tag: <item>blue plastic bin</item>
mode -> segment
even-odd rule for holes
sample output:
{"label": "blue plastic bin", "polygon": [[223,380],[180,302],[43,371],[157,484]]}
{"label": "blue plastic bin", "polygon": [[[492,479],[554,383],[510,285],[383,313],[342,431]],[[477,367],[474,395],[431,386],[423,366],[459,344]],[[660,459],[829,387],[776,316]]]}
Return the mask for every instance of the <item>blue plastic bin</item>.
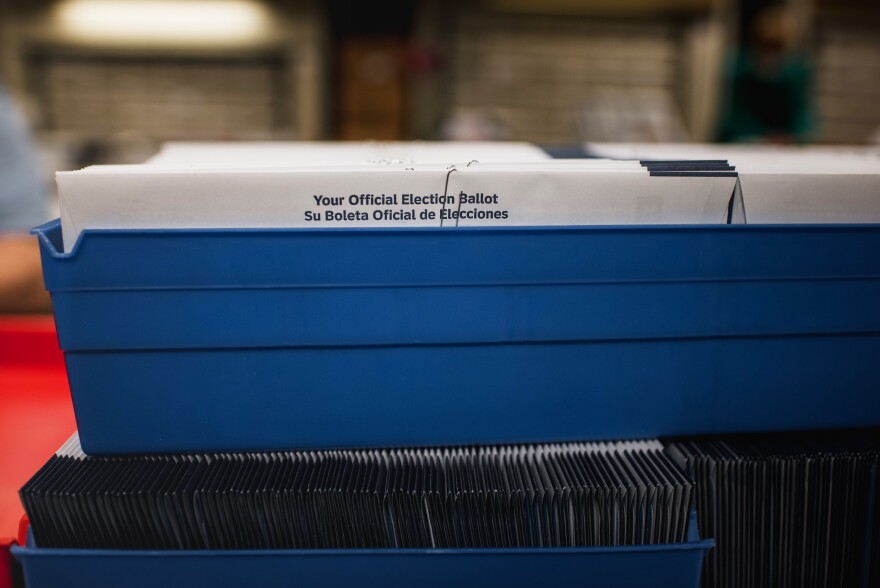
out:
{"label": "blue plastic bin", "polygon": [[46,549],[35,546],[30,535],[27,546],[12,546],[12,554],[22,565],[27,588],[114,588],[121,585],[130,588],[192,588],[196,586],[224,587],[259,586],[266,588],[298,586],[313,588],[385,588],[389,586],[417,586],[423,588],[460,588],[570,586],[589,588],[699,588],[703,558],[715,542],[698,538],[695,514],[691,515],[688,543],[621,547],[433,550],[422,549],[213,551],[129,551]]}
{"label": "blue plastic bin", "polygon": [[84,232],[71,253],[62,253],[59,222],[34,229],[41,242],[45,281],[53,299],[60,344],[64,351],[83,449],[90,454],[526,442],[625,438],[880,425],[880,225],[750,226],[746,225],[621,227],[200,230],[108,230]]}

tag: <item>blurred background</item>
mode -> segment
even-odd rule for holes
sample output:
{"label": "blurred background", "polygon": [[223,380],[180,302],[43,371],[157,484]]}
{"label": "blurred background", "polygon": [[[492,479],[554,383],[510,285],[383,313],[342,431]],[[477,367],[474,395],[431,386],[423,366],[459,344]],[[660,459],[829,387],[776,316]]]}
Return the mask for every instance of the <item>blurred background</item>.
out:
{"label": "blurred background", "polygon": [[46,170],[73,169],[90,163],[141,162],[167,140],[378,139],[496,139],[529,141],[547,145],[571,145],[586,141],[754,141],[839,144],[880,143],[880,3],[875,0],[790,0],[782,4],[756,0],[516,0],[380,2],[233,0],[8,0],[0,8],[0,79],[30,125]]}

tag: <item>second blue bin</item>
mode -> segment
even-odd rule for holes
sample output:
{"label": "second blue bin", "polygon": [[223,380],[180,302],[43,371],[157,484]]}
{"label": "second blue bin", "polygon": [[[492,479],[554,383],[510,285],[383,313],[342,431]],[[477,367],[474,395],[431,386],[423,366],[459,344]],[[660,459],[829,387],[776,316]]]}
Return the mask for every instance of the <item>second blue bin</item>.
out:
{"label": "second blue bin", "polygon": [[703,559],[714,543],[711,539],[698,539],[695,512],[691,517],[687,543],[606,547],[465,549],[374,549],[175,551],[65,549],[39,548],[30,536],[25,546],[12,546],[12,553],[22,565],[26,585],[30,588],[113,588],[121,585],[130,588],[191,588],[195,586],[285,588],[292,586],[323,588],[418,586],[422,588],[482,588],[494,586],[509,588],[531,588],[537,586],[577,586],[597,588],[699,588]]}
{"label": "second blue bin", "polygon": [[35,230],[41,241],[45,282],[52,295],[60,344],[65,354],[82,445],[91,454],[558,441],[880,425],[880,229],[877,225],[628,227],[201,230],[86,230],[70,253],[61,252],[60,224],[54,221]]}

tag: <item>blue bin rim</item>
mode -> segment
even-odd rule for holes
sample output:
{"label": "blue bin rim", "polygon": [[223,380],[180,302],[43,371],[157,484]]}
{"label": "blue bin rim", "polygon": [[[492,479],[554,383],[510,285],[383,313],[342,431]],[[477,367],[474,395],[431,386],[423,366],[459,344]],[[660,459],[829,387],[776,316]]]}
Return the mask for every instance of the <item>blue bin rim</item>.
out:
{"label": "blue bin rim", "polygon": [[804,231],[861,231],[872,232],[880,229],[880,223],[820,224],[769,224],[627,225],[489,226],[448,227],[351,227],[305,228],[283,227],[221,228],[160,228],[83,229],[70,251],[65,252],[60,246],[61,220],[56,218],[34,228],[29,232],[42,242],[46,251],[55,259],[66,259],[76,257],[84,241],[91,235],[116,235],[125,236],[152,235],[190,235],[199,236],[222,235],[313,235],[317,234],[360,235],[364,234],[379,235],[446,235],[484,233],[519,234],[602,233],[634,233],[727,231],[745,233],[756,233],[784,231],[794,233]]}
{"label": "blue bin rim", "polygon": [[[14,544],[9,549],[18,562],[27,557],[81,557],[85,556],[116,557],[214,557],[218,556],[259,557],[319,556],[326,557],[383,555],[388,556],[446,556],[450,555],[479,556],[487,555],[526,556],[559,555],[581,556],[591,554],[608,554],[683,551],[708,551],[716,545],[714,539],[695,539],[680,543],[616,546],[578,547],[473,548],[377,548],[355,549],[277,549],[217,550],[121,550],[78,548],[43,548],[35,545],[30,526],[27,532],[27,542],[25,546]],[[689,538],[695,533],[692,514]]]}

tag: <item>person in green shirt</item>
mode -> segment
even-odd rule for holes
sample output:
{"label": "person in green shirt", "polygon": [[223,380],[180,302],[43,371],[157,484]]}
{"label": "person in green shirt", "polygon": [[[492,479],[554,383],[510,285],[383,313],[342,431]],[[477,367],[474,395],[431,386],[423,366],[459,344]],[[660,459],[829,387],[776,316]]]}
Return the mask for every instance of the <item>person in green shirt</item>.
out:
{"label": "person in green shirt", "polygon": [[726,69],[726,94],[721,120],[719,139],[724,142],[752,142],[795,143],[808,141],[815,131],[811,109],[812,66],[806,57],[791,50],[793,36],[790,16],[783,7],[773,6],[765,9],[757,15],[752,25],[749,45],[736,51],[728,61]]}

